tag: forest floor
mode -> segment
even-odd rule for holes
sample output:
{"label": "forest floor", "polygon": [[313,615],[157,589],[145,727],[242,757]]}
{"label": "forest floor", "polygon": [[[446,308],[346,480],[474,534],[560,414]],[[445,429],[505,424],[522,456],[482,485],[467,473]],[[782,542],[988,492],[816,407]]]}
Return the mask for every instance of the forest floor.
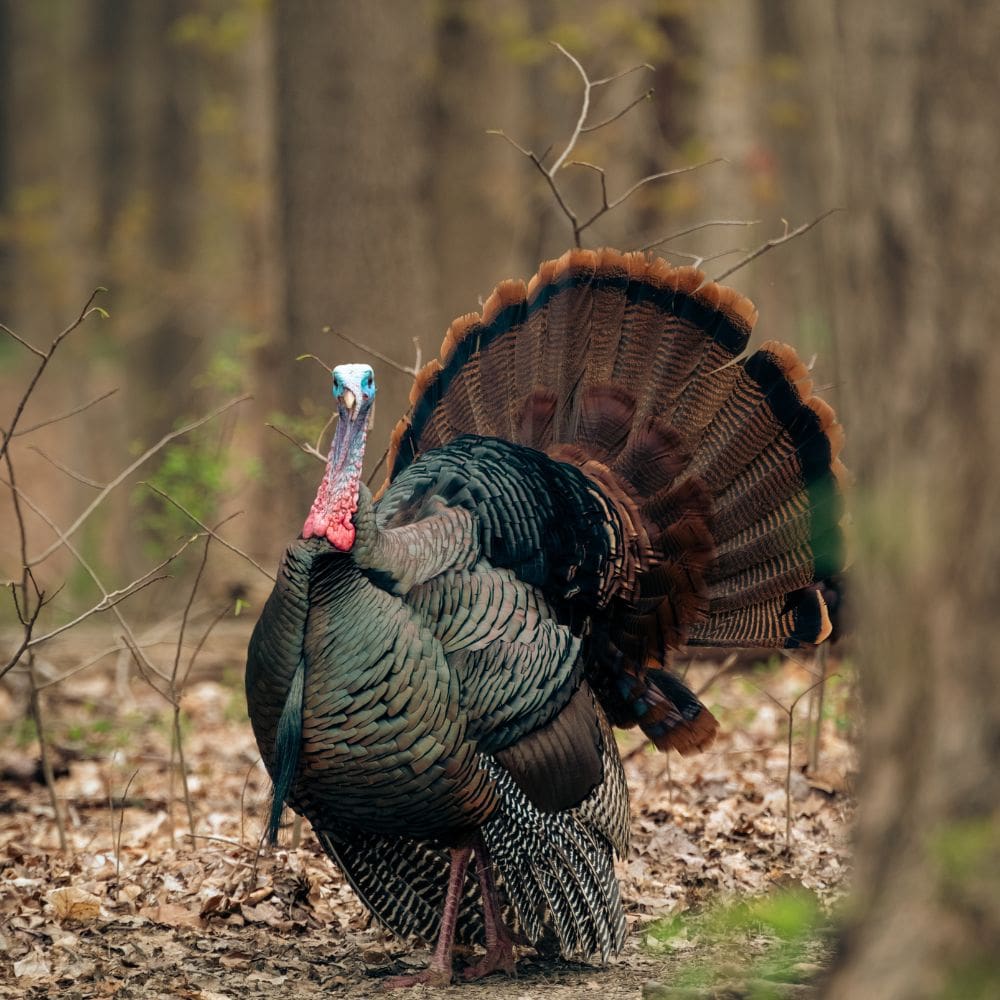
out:
{"label": "forest floor", "polygon": [[[69,850],[61,853],[49,797],[39,772],[33,726],[25,721],[26,694],[14,682],[0,687],[0,997],[227,998],[378,996],[381,978],[425,963],[428,949],[400,942],[368,922],[358,902],[305,826],[298,848],[257,849],[268,787],[246,716],[242,690],[242,655],[248,626],[238,622],[218,633],[189,677],[180,709],[192,818],[170,766],[171,708],[140,679],[121,668],[94,666],[47,689],[43,702]],[[542,961],[525,949],[517,977],[435,991],[417,988],[409,996],[529,998],[804,997],[829,954],[831,911],[846,889],[855,754],[848,734],[853,684],[848,668],[832,659],[819,769],[805,774],[805,698],[799,703],[789,763],[787,706],[814,682],[809,663],[773,658],[770,663],[721,671],[713,661],[692,663],[687,677],[720,719],[723,733],[709,752],[687,759],[650,753],[634,732],[620,737],[632,796],[632,847],[619,868],[631,933],[624,953],[606,968]],[[38,668],[60,673],[85,660],[88,643],[76,633]]]}

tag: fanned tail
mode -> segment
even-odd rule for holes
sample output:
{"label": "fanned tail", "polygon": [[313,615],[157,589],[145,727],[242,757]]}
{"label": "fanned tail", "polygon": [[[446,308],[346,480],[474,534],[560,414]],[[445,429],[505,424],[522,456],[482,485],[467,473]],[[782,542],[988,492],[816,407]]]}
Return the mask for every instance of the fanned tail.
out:
{"label": "fanned tail", "polygon": [[614,724],[639,724],[658,746],[689,752],[703,747],[715,735],[715,721],[686,688],[663,670],[668,648],[689,644],[792,647],[822,642],[831,631],[822,585],[843,568],[842,494],[847,475],[838,457],[844,435],[830,407],[813,394],[809,373],[791,348],[771,341],[743,358],[757,312],[743,295],[709,281],[694,267],[675,268],[656,258],[607,250],[575,250],[542,265],[529,283],[504,281],[487,300],[482,311],[454,321],[438,356],[419,373],[411,394],[412,412],[394,431],[388,459],[390,481],[421,453],[467,433],[501,437],[577,466],[597,485],[622,533],[610,543],[616,568],[592,636],[593,685]]}

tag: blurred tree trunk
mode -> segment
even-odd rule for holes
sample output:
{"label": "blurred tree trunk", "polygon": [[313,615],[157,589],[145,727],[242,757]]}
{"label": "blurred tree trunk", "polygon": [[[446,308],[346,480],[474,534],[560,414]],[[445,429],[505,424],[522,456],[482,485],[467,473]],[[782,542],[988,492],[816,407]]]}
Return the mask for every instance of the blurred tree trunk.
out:
{"label": "blurred tree trunk", "polygon": [[[427,134],[426,80],[431,72],[431,21],[427,4],[359,4],[345,1],[310,0],[274,6],[279,239],[283,255],[283,330],[260,354],[261,386],[271,407],[294,417],[331,411],[329,378],[313,363],[295,363],[295,356],[310,350],[330,363],[371,360],[378,366],[379,418],[368,451],[376,460],[381,454],[396,416],[404,411],[411,379],[335,336],[338,330],[408,365],[413,363],[413,337],[429,329],[434,269],[429,250],[428,198],[430,161]],[[286,538],[300,526],[318,481],[320,469],[310,465],[306,472],[272,474],[269,495],[262,498],[277,521],[275,537]],[[275,438],[264,461],[271,471],[289,468],[288,445]]]}
{"label": "blurred tree trunk", "polygon": [[[132,429],[144,440],[154,439],[194,406],[192,380],[200,373],[204,336],[197,317],[185,304],[197,287],[182,280],[191,271],[196,247],[198,208],[198,118],[199,112],[198,77],[199,61],[194,53],[171,36],[173,27],[185,9],[184,0],[158,0],[140,5],[110,3],[108,17],[128,19],[123,39],[131,55],[125,74],[118,74],[114,86],[129,88],[125,108],[107,119],[106,149],[125,154],[124,144],[135,143],[126,160],[136,173],[129,188],[140,191],[145,203],[126,207],[144,217],[143,252],[150,275],[156,275],[155,288],[149,289],[145,327],[133,351],[133,396],[140,423]],[[105,197],[113,208],[121,196],[105,187]],[[114,217],[119,227],[123,223],[120,205]]]}
{"label": "blurred tree trunk", "polygon": [[1000,689],[996,667],[997,613],[1000,606],[1000,475],[996,466],[1000,448],[1000,357],[993,329],[1000,310],[1000,201],[995,194],[1000,138],[994,115],[1000,101],[995,44],[1000,37],[1000,6],[992,3],[892,0],[881,5],[852,0],[839,6],[844,197],[850,214],[842,225],[838,306],[849,458],[858,481],[854,504],[858,543],[852,606],[868,714],[857,843],[856,907],[829,984],[830,998],[993,998],[1000,993]]}
{"label": "blurred tree trunk", "polygon": [[6,218],[10,208],[11,167],[10,154],[11,138],[10,133],[11,67],[12,48],[9,0],[0,0],[0,302],[8,319],[14,320],[6,311],[10,309],[10,294],[13,283],[11,269],[11,254],[7,232]]}
{"label": "blurred tree trunk", "polygon": [[[433,75],[428,81],[431,105],[427,136],[434,154],[429,176],[433,222],[428,232],[437,278],[431,323],[420,340],[426,358],[435,354],[447,325],[457,316],[478,308],[477,297],[486,297],[501,278],[525,274],[533,265],[533,221],[524,207],[528,191],[537,179],[498,137],[487,135],[487,129],[498,128],[516,134],[523,125],[530,107],[526,72],[515,71],[492,27],[492,11],[458,0],[448,0],[440,5],[434,41]],[[520,1],[504,4],[507,17],[522,16],[523,5]]]}

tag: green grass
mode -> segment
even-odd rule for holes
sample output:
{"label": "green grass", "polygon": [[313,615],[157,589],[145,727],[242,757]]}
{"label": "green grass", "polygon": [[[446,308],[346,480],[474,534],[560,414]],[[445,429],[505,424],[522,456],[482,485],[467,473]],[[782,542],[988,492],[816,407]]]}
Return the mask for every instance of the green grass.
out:
{"label": "green grass", "polygon": [[777,892],[759,899],[717,905],[703,912],[682,914],[653,923],[644,929],[646,948],[657,953],[673,952],[679,960],[671,976],[671,986],[679,990],[712,987],[736,981],[747,984],[748,994],[754,1000],[767,1000],[778,995],[781,984],[808,981],[811,968],[822,958],[826,948],[828,920],[815,896],[804,889]]}

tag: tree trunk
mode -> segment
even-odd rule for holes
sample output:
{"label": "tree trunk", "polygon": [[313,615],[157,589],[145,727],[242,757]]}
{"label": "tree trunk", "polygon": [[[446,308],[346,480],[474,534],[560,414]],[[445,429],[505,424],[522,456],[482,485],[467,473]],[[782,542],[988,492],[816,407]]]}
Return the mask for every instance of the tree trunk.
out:
{"label": "tree trunk", "polygon": [[[431,48],[429,8],[423,4],[364,4],[311,0],[275,5],[275,65],[277,96],[277,207],[283,256],[283,331],[261,353],[262,388],[275,409],[293,417],[329,411],[330,381],[315,364],[295,363],[295,356],[311,351],[330,363],[373,360],[370,355],[337,337],[338,330],[408,365],[413,361],[412,337],[427,330],[433,288],[428,250],[426,113],[424,80]],[[298,530],[320,475],[319,468],[277,475],[274,470],[289,469],[288,445],[276,439],[265,462],[272,473],[269,509],[275,514],[277,539]],[[368,449],[378,459],[397,415],[404,411],[412,377],[379,363],[379,418]]]}
{"label": "tree trunk", "polygon": [[994,116],[1000,101],[995,45],[1000,35],[1000,6],[986,3],[894,0],[880,4],[851,0],[839,6],[844,202],[848,208],[839,253],[838,331],[844,377],[843,419],[849,431],[849,461],[858,480],[853,501],[858,545],[851,600],[867,714],[857,846],[856,906],[827,990],[830,998],[1000,997],[1000,698],[995,649],[1000,591],[1000,476],[996,467],[1000,448],[1000,357],[991,326],[1000,311],[1000,201],[995,194],[1000,135]]}
{"label": "tree trunk", "polygon": [[11,253],[5,224],[10,205],[11,146],[10,135],[10,124],[11,76],[10,65],[13,52],[12,47],[9,0],[0,0],[0,302],[8,310],[13,280],[11,269]]}

